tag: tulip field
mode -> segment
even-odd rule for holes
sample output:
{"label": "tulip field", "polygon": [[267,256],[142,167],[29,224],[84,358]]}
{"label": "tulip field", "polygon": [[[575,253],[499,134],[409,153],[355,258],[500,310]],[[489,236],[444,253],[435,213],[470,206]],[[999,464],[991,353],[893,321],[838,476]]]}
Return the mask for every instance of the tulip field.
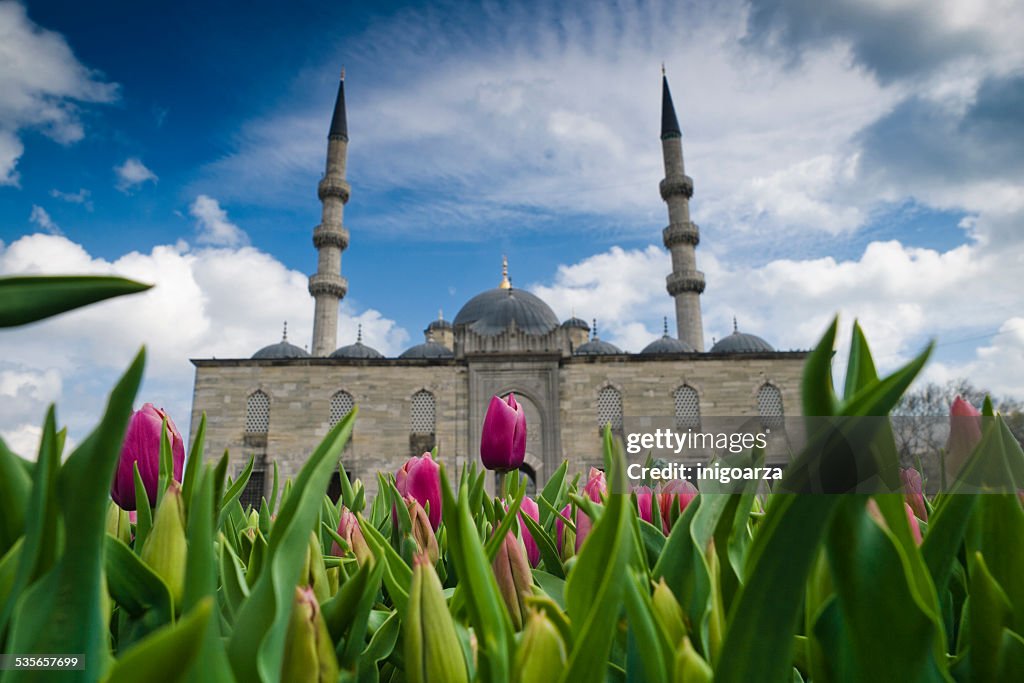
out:
{"label": "tulip field", "polygon": [[[814,463],[799,452],[785,471],[782,493],[759,488],[756,480],[701,491],[684,481],[631,488],[620,444],[605,431],[603,471],[572,472],[565,463],[530,497],[518,472],[529,427],[514,397],[492,399],[485,419],[481,453],[456,471],[454,453],[435,452],[412,458],[396,472],[378,472],[373,497],[359,480],[350,483],[339,458],[358,418],[358,407],[331,429],[294,479],[274,482],[259,509],[245,509],[238,503],[252,465],[232,481],[226,455],[205,452],[202,422],[189,449],[168,415],[137,395],[146,363],[141,350],[111,392],[92,433],[69,454],[53,407],[44,417],[40,451],[26,459],[0,446],[0,681],[414,682],[418,683],[629,681],[671,682],[1024,681],[1024,510],[1015,489],[1024,489],[1024,452],[992,407],[958,406],[946,455],[977,484],[992,476],[1017,483],[1013,491],[965,493],[955,478],[937,496],[924,496],[920,473],[901,467],[886,428],[848,429],[841,447],[822,435]],[[926,364],[929,349],[891,374],[879,377],[861,330],[854,326],[843,380],[834,383],[831,364],[837,342],[834,322],[808,357],[802,384],[802,414],[835,417],[847,426],[879,425]],[[114,278],[0,278],[0,326],[20,325],[142,287]],[[336,504],[325,495],[331,475],[341,469],[342,493]],[[867,477],[885,493],[851,493]],[[499,472],[499,492],[490,485],[489,471]]]}

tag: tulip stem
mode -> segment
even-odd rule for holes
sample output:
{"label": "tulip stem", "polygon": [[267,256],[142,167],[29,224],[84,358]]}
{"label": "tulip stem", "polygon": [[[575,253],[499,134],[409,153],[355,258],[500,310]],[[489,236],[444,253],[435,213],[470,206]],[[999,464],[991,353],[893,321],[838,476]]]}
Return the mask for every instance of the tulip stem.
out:
{"label": "tulip stem", "polygon": [[504,498],[505,486],[506,472],[502,471],[496,471],[495,475],[496,479],[496,496],[500,498]]}

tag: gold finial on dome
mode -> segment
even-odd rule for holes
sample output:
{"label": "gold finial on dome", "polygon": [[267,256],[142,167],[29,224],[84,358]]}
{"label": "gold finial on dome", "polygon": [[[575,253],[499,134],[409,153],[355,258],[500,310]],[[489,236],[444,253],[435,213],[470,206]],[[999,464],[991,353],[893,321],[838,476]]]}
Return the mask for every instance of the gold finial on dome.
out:
{"label": "gold finial on dome", "polygon": [[511,289],[512,285],[508,276],[508,261],[506,256],[503,256],[502,263],[502,280],[498,287],[501,289]]}

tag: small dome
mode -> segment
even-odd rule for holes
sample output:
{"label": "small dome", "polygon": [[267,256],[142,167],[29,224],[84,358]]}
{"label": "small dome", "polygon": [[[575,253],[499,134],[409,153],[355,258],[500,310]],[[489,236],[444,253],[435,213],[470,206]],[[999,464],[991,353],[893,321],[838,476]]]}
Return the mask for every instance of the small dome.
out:
{"label": "small dome", "polygon": [[252,357],[252,359],[280,359],[303,358],[310,357],[310,354],[303,349],[292,344],[286,341],[283,341],[264,347],[257,351]]}
{"label": "small dome", "polygon": [[439,311],[438,318],[430,323],[427,327],[425,331],[429,333],[438,330],[448,330],[452,329],[452,323],[443,319],[443,311]]}
{"label": "small dome", "polygon": [[442,344],[432,341],[428,341],[412,347],[403,352],[399,357],[405,359],[435,359],[450,358],[454,357],[453,352],[448,348]]}
{"label": "small dome", "polygon": [[644,355],[675,353],[688,353],[695,352],[695,349],[686,342],[669,336],[668,329],[668,321],[666,316],[663,320],[663,336],[647,345],[640,353]]}
{"label": "small dome", "polygon": [[341,347],[330,354],[330,358],[347,358],[370,359],[384,358],[385,356],[375,349],[362,343],[361,326],[359,324],[356,343]]}
{"label": "small dome", "polygon": [[640,353],[646,355],[657,354],[680,353],[691,353],[696,350],[685,342],[681,340],[666,335],[647,345]]}
{"label": "small dome", "polygon": [[562,323],[561,327],[568,329],[581,329],[590,332],[590,326],[583,320],[577,317],[571,317]]}
{"label": "small dome", "polygon": [[574,351],[574,355],[605,355],[622,354],[623,351],[611,343],[598,339],[594,339],[581,345]]}
{"label": "small dome", "polygon": [[560,326],[557,317],[552,310],[543,300],[524,290],[499,287],[476,295],[465,304],[454,319],[454,326],[465,325],[478,334],[488,336],[498,335],[505,331],[513,321],[518,329],[532,335],[544,335]]}
{"label": "small dome", "polygon": [[763,339],[753,334],[743,333],[739,331],[734,317],[734,330],[730,335],[716,342],[710,350],[710,353],[753,353],[774,352],[774,348],[767,342]]}
{"label": "small dome", "polygon": [[281,342],[266,346],[257,351],[252,357],[252,359],[289,359],[310,357],[309,353],[303,349],[288,342],[287,339],[287,323],[285,323]]}

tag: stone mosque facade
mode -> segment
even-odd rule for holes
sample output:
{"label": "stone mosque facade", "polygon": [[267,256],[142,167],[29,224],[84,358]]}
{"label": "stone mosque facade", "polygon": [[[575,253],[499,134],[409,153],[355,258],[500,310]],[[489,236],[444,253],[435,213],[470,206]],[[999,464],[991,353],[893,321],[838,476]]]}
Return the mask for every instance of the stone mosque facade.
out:
{"label": "stone mosque facade", "polygon": [[602,463],[600,430],[606,422],[621,433],[624,420],[642,416],[673,418],[676,428],[699,427],[702,416],[759,416],[762,420],[799,415],[799,381],[806,352],[776,350],[760,337],[737,330],[705,349],[700,301],[706,282],[695,261],[700,232],[688,213],[694,185],[684,168],[681,133],[666,77],[662,78],[661,137],[665,174],[659,188],[670,219],[661,233],[672,262],[666,289],[675,302],[676,336],[670,336],[666,318],[664,333],[638,353],[628,353],[599,338],[596,326],[576,317],[561,321],[544,301],[529,292],[511,287],[506,262],[499,285],[470,298],[450,322],[440,318],[427,324],[424,341],[389,359],[357,338],[354,344],[336,347],[339,303],[349,289],[340,267],[350,236],[342,218],[350,195],[346,166],[349,137],[342,75],[328,134],[326,170],[317,187],[323,215],[312,236],[318,253],[317,270],[309,279],[309,291],[316,304],[311,354],[284,338],[243,359],[197,359],[191,423],[195,428],[204,410],[207,416],[206,453],[231,452],[233,474],[255,455],[255,469],[245,499],[256,505],[267,489],[275,461],[283,477],[294,476],[331,427],[355,405],[360,408],[351,441],[341,458],[350,477],[360,477],[370,493],[376,489],[376,471],[395,471],[410,457],[435,447],[450,469],[478,456],[481,426],[490,396],[514,393],[527,413],[528,435],[524,472],[535,482],[543,482],[567,458],[572,473]]}

